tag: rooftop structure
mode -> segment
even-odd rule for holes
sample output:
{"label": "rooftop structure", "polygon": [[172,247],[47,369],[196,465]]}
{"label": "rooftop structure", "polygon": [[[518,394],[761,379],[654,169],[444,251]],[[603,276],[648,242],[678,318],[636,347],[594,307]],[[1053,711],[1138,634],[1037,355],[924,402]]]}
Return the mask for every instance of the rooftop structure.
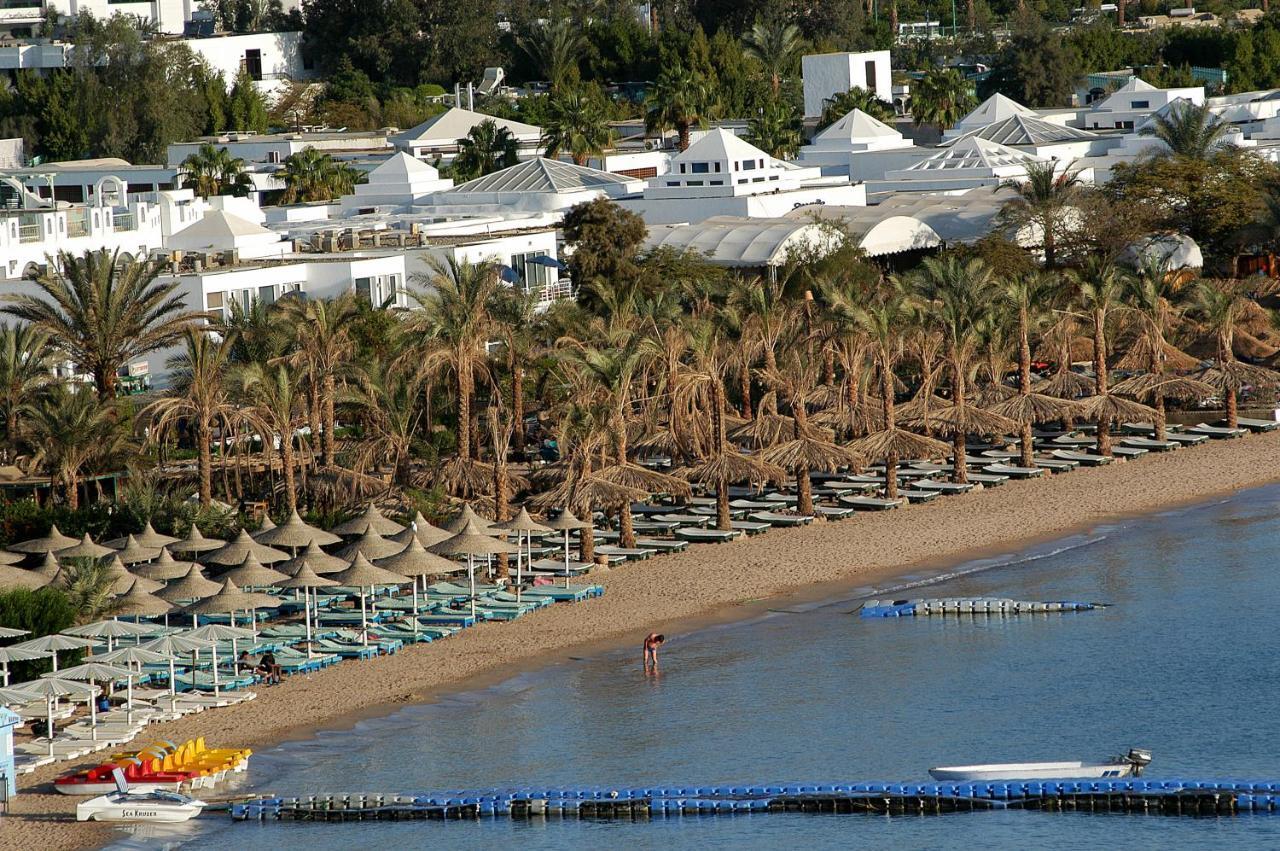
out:
{"label": "rooftop structure", "polygon": [[797,165],[806,166],[815,166],[823,169],[823,173],[838,173],[849,174],[850,155],[858,152],[892,150],[898,150],[911,147],[911,143],[897,130],[860,110],[855,109],[815,135],[811,142],[800,149]]}
{"label": "rooftop structure", "polygon": [[882,101],[892,102],[890,53],[887,49],[860,53],[836,53],[805,55],[801,59],[803,81],[804,113],[807,118],[821,115],[828,100],[855,87],[868,90]]}
{"label": "rooftop structure", "polygon": [[647,248],[665,248],[683,252],[687,251],[702,254],[712,263],[733,268],[777,269],[798,251],[832,250],[838,242],[838,234],[831,229],[813,222],[790,219],[753,219],[726,216],[710,218],[695,224],[651,227],[645,244]]}
{"label": "rooftop structure", "polygon": [[354,193],[343,197],[339,202],[343,209],[364,208],[383,206],[410,206],[422,203],[435,193],[449,190],[453,185],[453,180],[440,177],[437,169],[403,152],[398,152],[368,172],[366,182],[355,186]]}
{"label": "rooftop structure", "polygon": [[1000,93],[995,93],[962,118],[955,125],[944,132],[944,140],[954,139],[1014,116],[1037,117],[1036,112]]}
{"label": "rooftop structure", "polygon": [[165,248],[170,251],[231,252],[238,258],[244,260],[282,257],[290,248],[289,244],[282,241],[279,234],[229,212],[219,210],[207,213],[197,221],[169,237],[165,242]]}
{"label": "rooftop structure", "polygon": [[868,180],[869,192],[952,192],[965,191],[978,186],[995,186],[1007,180],[1017,180],[1026,176],[1026,166],[1033,162],[1044,162],[1042,158],[1013,148],[970,135],[904,168],[887,170],[882,181]]}
{"label": "rooftop structure", "polygon": [[1084,128],[1092,130],[1105,129],[1132,130],[1153,113],[1175,100],[1184,99],[1197,105],[1205,103],[1205,91],[1203,86],[1165,89],[1157,88],[1139,78],[1135,77],[1115,92],[1098,102],[1082,116]]}
{"label": "rooftop structure", "polygon": [[641,192],[645,184],[641,180],[557,160],[537,157],[457,186],[433,197],[432,204],[442,208],[465,207],[490,207],[510,211],[563,211],[576,204],[602,197],[614,199]]}
{"label": "rooftop structure", "polygon": [[458,140],[466,137],[473,128],[486,121],[492,121],[500,128],[508,130],[515,138],[522,153],[532,154],[539,148],[542,133],[541,129],[535,126],[454,107],[430,118],[415,127],[392,136],[390,140],[397,149],[420,159],[429,159],[439,156],[449,159],[458,152]]}

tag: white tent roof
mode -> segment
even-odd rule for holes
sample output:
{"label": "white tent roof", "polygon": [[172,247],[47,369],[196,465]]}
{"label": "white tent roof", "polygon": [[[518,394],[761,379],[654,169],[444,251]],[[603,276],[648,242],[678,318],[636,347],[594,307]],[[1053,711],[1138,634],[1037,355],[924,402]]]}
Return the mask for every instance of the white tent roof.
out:
{"label": "white tent roof", "polygon": [[722,266],[739,267],[777,266],[785,263],[793,248],[834,248],[835,242],[832,232],[818,224],[790,219],[751,219],[727,216],[710,217],[698,224],[651,226],[645,247],[652,249],[660,247],[705,254],[710,261]]}
{"label": "white tent roof", "polygon": [[994,170],[1011,166],[1024,166],[1028,163],[1041,161],[1041,158],[998,143],[984,140],[974,135],[968,135],[931,156],[907,166],[903,171],[912,172],[942,172],[979,169]]}
{"label": "white tent roof", "polygon": [[391,142],[398,147],[421,146],[441,146],[450,145],[467,136],[471,129],[485,121],[493,121],[498,127],[507,129],[518,139],[535,141],[541,137],[541,128],[527,124],[454,107],[441,114],[432,117],[415,127],[391,137]]}
{"label": "white tent roof", "polygon": [[1166,270],[1171,271],[1186,269],[1201,269],[1203,265],[1202,251],[1196,242],[1187,235],[1171,234],[1156,235],[1127,247],[1121,256],[1121,262],[1135,267],[1143,260],[1153,260],[1162,264]]}
{"label": "white tent roof", "polygon": [[[695,142],[687,149],[672,159],[673,164],[697,162],[725,162],[758,159],[762,158],[770,163],[774,163],[774,158],[728,131],[721,128],[717,128],[708,132]],[[678,171],[678,167],[671,170]]]}
{"label": "white tent roof", "polygon": [[952,130],[959,130],[968,131],[980,128],[1015,115],[1036,116],[1035,112],[1002,94],[995,93],[959,121]]}
{"label": "white tent roof", "polygon": [[464,193],[568,193],[597,190],[616,196],[638,190],[643,186],[643,182],[636,179],[557,160],[535,158],[462,184],[448,191],[449,196]]}
{"label": "white tent roof", "polygon": [[879,139],[903,139],[902,134],[893,128],[861,110],[856,108],[814,136],[813,143],[830,142],[860,142]]}
{"label": "white tent roof", "polygon": [[403,152],[398,152],[391,157],[368,172],[367,184],[376,185],[393,185],[402,186],[427,181],[433,182],[439,180],[439,173],[436,168]]}
{"label": "white tent roof", "polygon": [[970,136],[1004,145],[1023,145],[1030,146],[1062,142],[1081,141],[1098,138],[1097,134],[1087,131],[1051,123],[1036,117],[1019,113],[975,130],[947,144],[951,144]]}
{"label": "white tent roof", "polygon": [[942,239],[928,224],[910,215],[900,215],[881,206],[832,206],[796,209],[786,214],[789,219],[802,220],[818,218],[838,224],[844,231],[856,239],[859,246],[870,256],[874,257],[937,247],[942,244]]}
{"label": "white tent roof", "polygon": [[227,212],[219,210],[209,212],[193,224],[173,234],[167,241],[167,247],[191,250],[206,249],[225,250],[263,243],[272,243],[281,241],[278,234],[259,225]]}

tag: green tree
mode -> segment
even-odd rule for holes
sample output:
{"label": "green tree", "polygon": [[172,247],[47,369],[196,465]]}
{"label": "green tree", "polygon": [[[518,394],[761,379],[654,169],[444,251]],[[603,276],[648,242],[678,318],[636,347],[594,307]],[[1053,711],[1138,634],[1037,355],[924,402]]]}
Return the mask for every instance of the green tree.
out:
{"label": "green tree", "polygon": [[579,299],[588,304],[598,304],[601,290],[622,286],[634,286],[639,276],[637,256],[647,234],[647,228],[642,218],[607,199],[601,198],[579,204],[566,211],[563,221],[565,242],[574,248],[567,261],[571,278],[577,287]]}
{"label": "green tree", "polygon": [[768,100],[748,122],[747,141],[774,157],[781,159],[790,159],[798,150],[802,141],[802,121],[799,113],[788,101],[778,98]]}
{"label": "green tree", "polygon": [[196,153],[188,155],[178,167],[182,187],[191,189],[202,198],[219,195],[246,196],[254,189],[253,181],[246,169],[246,162],[241,158],[232,156],[227,147],[217,147],[211,143],[203,143]]}
{"label": "green tree", "polygon": [[109,571],[108,563],[87,558],[73,558],[65,561],[58,581],[70,606],[74,611],[77,622],[88,623],[101,619],[112,611],[115,585],[118,577]]}
{"label": "green tree", "polygon": [[282,486],[286,510],[291,513],[297,509],[296,464],[295,440],[298,430],[305,424],[305,408],[302,395],[298,390],[300,381],[283,363],[271,368],[264,369],[257,365],[250,366],[241,375],[241,397],[250,404],[249,412],[261,429],[267,455],[277,441],[282,468]]}
{"label": "green tree", "polygon": [[943,129],[951,127],[976,105],[969,84],[958,69],[935,67],[926,72],[923,78],[914,83],[911,99],[911,110],[916,125],[931,124]]}
{"label": "green tree", "polygon": [[757,21],[743,38],[745,54],[759,62],[769,79],[774,99],[778,98],[783,78],[795,72],[806,44],[797,25],[775,18],[768,21]]}
{"label": "green tree", "polygon": [[114,400],[118,374],[131,360],[178,343],[189,324],[208,315],[203,312],[186,310],[177,279],[157,281],[164,267],[161,262],[132,260],[104,250],[85,252],[81,257],[62,251],[46,273],[34,281],[40,294],[13,294],[5,297],[3,312],[41,328],[73,362],[91,375],[100,400]]}
{"label": "green tree", "polygon": [[819,132],[842,118],[856,109],[861,111],[879,120],[887,122],[893,120],[895,113],[892,105],[879,99],[871,90],[860,87],[854,87],[845,92],[839,93],[823,101],[823,110],[815,131]]}
{"label": "green tree", "polygon": [[232,129],[260,133],[264,133],[268,128],[268,108],[265,100],[245,68],[241,68],[230,91],[227,107]]}
{"label": "green tree", "polygon": [[[1054,36],[1043,22],[1036,18],[1033,22],[1018,30],[1010,40],[1003,45],[993,64],[992,72],[983,85],[985,95],[1000,92],[1028,106],[1037,107],[1063,106],[1069,104],[1082,70],[1079,58],[1064,39]],[[1114,65],[1088,67],[1121,67]]]}
{"label": "green tree", "polygon": [[579,24],[566,15],[533,24],[528,32],[517,37],[517,43],[541,76],[550,83],[553,94],[558,92],[578,76],[578,63],[586,46],[585,36]]}
{"label": "green tree", "polygon": [[495,121],[488,119],[471,128],[466,137],[458,140],[459,150],[451,167],[456,178],[463,181],[474,179],[517,164],[518,160],[518,142],[507,128],[498,126]]}
{"label": "green tree", "polygon": [[[38,589],[15,589],[0,593],[0,622],[8,627],[27,630],[31,639],[59,633],[76,623],[76,612],[66,595],[61,589],[46,586]],[[47,659],[33,662],[15,663],[10,666],[12,679],[16,681],[26,681],[50,669],[50,663]]]}
{"label": "green tree", "polygon": [[548,119],[543,123],[542,143],[547,158],[557,158],[561,152],[568,152],[576,165],[585,165],[590,156],[601,154],[611,140],[611,132],[606,119],[606,106],[603,95],[595,84],[580,84],[573,87],[559,89],[550,99]]}
{"label": "green tree", "polygon": [[329,200],[352,193],[356,184],[362,182],[366,178],[358,169],[336,160],[330,154],[308,147],[285,158],[282,169],[276,175],[286,186],[281,198],[281,204],[304,203]]}
{"label": "green tree", "polygon": [[1184,102],[1174,104],[1168,110],[1154,115],[1151,122],[1139,130],[1140,135],[1153,137],[1164,143],[1171,156],[1203,161],[1209,159],[1231,128],[1229,124],[1220,120],[1205,103],[1198,105]]}
{"label": "green tree", "polygon": [[1079,194],[1080,181],[1077,173],[1068,168],[1059,171],[1057,161],[1028,163],[1024,180],[1007,181],[1004,185],[1016,192],[1016,196],[1007,203],[1001,212],[1005,221],[1019,229],[1029,227],[1039,239],[1044,252],[1045,268],[1054,268],[1057,260],[1057,248],[1069,235],[1070,224],[1074,208],[1071,203]]}
{"label": "green tree", "polygon": [[664,67],[646,99],[646,131],[651,132],[663,132],[673,128],[678,134],[677,149],[683,151],[689,147],[690,131],[694,125],[704,125],[709,115],[714,109],[715,99],[705,77],[677,62]]}
{"label": "green tree", "polygon": [[58,354],[46,330],[30,324],[18,324],[0,323],[0,420],[4,424],[7,459],[11,462],[16,456],[22,441],[26,418],[42,399],[55,381],[53,370]]}
{"label": "green tree", "polygon": [[121,424],[115,401],[103,402],[95,394],[58,385],[51,390],[46,402],[36,407],[30,416],[28,440],[33,451],[33,463],[48,468],[53,485],[61,488],[66,505],[72,509],[79,508],[79,479],[88,469],[117,469],[130,457],[131,445]]}

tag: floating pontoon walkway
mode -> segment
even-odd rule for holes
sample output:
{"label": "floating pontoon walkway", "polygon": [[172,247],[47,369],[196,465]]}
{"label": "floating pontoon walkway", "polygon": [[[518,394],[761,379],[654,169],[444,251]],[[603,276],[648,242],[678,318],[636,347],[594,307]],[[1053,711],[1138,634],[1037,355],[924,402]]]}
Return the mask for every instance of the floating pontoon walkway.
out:
{"label": "floating pontoon walkway", "polygon": [[1280,811],[1280,782],[1121,779],[1117,780],[896,784],[884,783],[631,787],[569,787],[559,786],[450,791],[412,795],[340,795],[262,798],[228,806],[235,820],[330,821],[505,818],[640,819],[670,816],[753,813],[814,813],[918,815],[1004,809],[1201,816]]}
{"label": "floating pontoon walkway", "polygon": [[908,600],[867,600],[859,610],[861,617],[880,618],[923,616],[1003,615],[1039,614],[1082,611],[1105,608],[1105,604],[1067,601],[1030,602],[999,598],[933,598]]}

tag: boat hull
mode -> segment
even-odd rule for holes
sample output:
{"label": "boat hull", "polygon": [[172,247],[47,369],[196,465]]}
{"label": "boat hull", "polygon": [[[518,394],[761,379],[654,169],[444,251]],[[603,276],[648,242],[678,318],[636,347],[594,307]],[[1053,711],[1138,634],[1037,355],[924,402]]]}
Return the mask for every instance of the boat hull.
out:
{"label": "boat hull", "polygon": [[78,821],[94,821],[140,823],[172,823],[185,822],[198,815],[205,806],[204,802],[183,796],[172,796],[168,793],[159,793],[153,797],[145,793],[130,792],[124,795],[118,793],[99,796],[77,804],[76,815]]}
{"label": "boat hull", "polygon": [[961,782],[984,781],[1061,779],[1113,779],[1133,776],[1134,766],[1129,763],[1047,762],[1034,763],[999,764],[937,767],[929,769],[929,773],[935,780]]}

